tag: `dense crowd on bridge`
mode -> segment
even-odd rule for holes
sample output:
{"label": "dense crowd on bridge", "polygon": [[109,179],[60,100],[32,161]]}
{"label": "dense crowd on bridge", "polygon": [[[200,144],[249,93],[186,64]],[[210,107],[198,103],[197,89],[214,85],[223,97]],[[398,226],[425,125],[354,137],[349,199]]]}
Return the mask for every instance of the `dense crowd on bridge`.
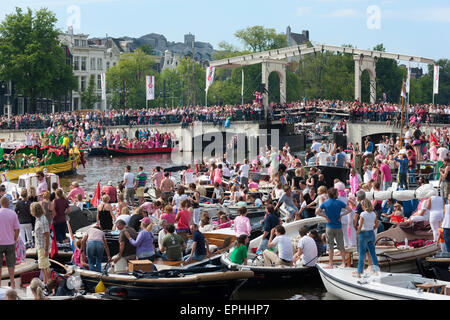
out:
{"label": "dense crowd on bridge", "polygon": [[[168,107],[152,108],[133,110],[112,110],[104,112],[97,110],[92,110],[43,114],[28,114],[12,116],[8,119],[5,115],[0,117],[0,128],[13,130],[32,129],[40,129],[62,125],[72,128],[83,125],[86,130],[105,126],[165,124],[170,123],[179,123],[183,126],[187,126],[197,121],[212,123],[216,125],[223,125],[226,120],[233,121],[258,121],[264,119],[264,109],[255,100],[253,104],[240,105]],[[325,119],[345,119],[351,122],[369,121],[379,121],[393,124],[400,123],[401,105],[385,102],[373,104],[350,101],[315,99],[305,100],[281,104],[272,103],[268,109],[268,115],[270,119],[284,121],[288,123],[301,122],[312,117]],[[408,113],[410,123],[416,123],[429,124],[450,122],[450,105],[415,104],[409,106]]]}

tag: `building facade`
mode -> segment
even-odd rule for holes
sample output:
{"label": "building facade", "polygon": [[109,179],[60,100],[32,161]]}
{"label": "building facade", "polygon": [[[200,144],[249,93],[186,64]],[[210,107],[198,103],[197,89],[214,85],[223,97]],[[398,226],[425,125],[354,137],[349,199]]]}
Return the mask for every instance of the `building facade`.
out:
{"label": "building facade", "polygon": [[83,105],[81,97],[81,93],[87,90],[91,76],[94,77],[94,92],[101,98],[101,75],[106,72],[110,67],[114,66],[119,62],[120,54],[124,51],[112,38],[88,40],[89,35],[85,34],[74,34],[70,28],[68,32],[60,36],[60,41],[69,48],[72,58],[73,73],[77,80],[78,86],[78,90],[73,90],[71,100],[71,110],[90,109],[96,109],[107,110],[106,101],[101,101],[92,106]]}

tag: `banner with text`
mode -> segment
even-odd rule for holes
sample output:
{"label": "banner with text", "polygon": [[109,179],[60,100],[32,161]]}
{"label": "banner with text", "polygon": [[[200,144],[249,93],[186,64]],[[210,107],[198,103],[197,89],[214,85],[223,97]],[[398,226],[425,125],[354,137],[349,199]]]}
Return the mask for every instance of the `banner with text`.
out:
{"label": "banner with text", "polygon": [[154,100],[155,96],[155,92],[154,87],[155,77],[153,76],[146,76],[146,99],[149,100]]}

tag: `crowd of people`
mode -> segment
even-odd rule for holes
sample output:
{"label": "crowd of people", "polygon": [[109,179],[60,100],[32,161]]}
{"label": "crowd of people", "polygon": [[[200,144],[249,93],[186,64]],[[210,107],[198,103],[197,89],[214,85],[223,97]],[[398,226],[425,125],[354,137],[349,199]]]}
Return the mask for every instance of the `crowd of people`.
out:
{"label": "crowd of people", "polygon": [[[71,128],[81,125],[87,129],[92,128],[129,125],[142,125],[176,123],[187,125],[197,121],[206,122],[222,125],[228,119],[235,121],[256,121],[264,119],[264,112],[260,102],[256,101],[252,103],[241,105],[166,107],[132,110],[112,110],[104,112],[96,110],[65,112],[16,115],[9,118],[5,116],[0,117],[0,128],[13,130],[34,129],[40,129],[62,125]],[[268,117],[277,121],[285,116],[287,122],[299,122],[312,115],[319,118],[343,118],[350,121],[379,121],[391,123],[400,123],[401,105],[387,102],[381,102],[374,104],[362,103],[355,101],[349,101],[317,99],[304,100],[282,104],[272,102],[268,108]],[[427,124],[440,123],[448,123],[450,116],[450,105],[416,104],[408,107],[408,115],[407,122]]]}

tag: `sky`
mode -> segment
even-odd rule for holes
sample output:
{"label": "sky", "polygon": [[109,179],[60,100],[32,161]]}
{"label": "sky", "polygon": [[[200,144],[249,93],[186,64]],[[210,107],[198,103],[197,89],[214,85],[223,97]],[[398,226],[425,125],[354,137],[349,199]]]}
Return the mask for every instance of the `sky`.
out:
{"label": "sky", "polygon": [[388,52],[412,55],[435,59],[445,58],[450,59],[450,0],[274,0],[102,0],[1,0],[0,13],[0,21],[8,14],[13,13],[15,7],[38,9],[44,7],[54,11],[58,19],[57,27],[66,31],[68,25],[73,25],[76,33],[89,34],[90,37],[120,36],[140,37],[149,33],[163,34],[168,41],[183,42],[185,33],[195,34],[196,41],[209,42],[217,49],[220,42],[225,41],[242,49],[242,43],[233,35],[237,30],[256,25],[273,28],[279,33],[285,33],[288,24],[293,32],[300,33],[304,30],[309,30],[310,41],[331,45],[349,44],[362,49],[372,49],[376,45],[382,43]]}

